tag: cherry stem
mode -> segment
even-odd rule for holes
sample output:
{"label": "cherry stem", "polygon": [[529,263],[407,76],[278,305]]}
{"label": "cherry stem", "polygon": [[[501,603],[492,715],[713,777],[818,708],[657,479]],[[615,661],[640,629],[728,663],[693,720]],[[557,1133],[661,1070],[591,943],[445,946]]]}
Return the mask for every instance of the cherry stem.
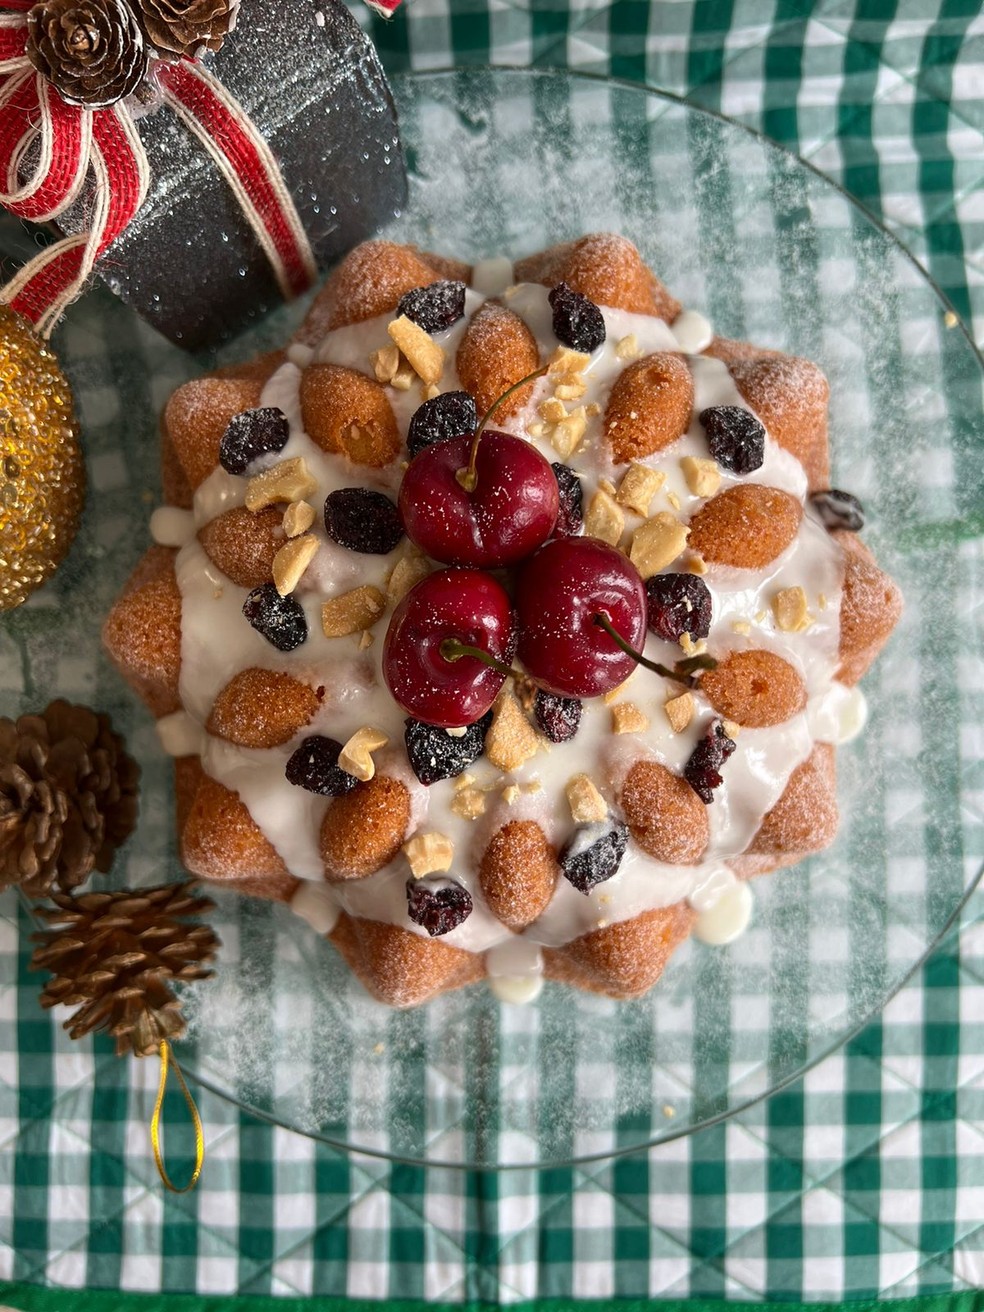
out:
{"label": "cherry stem", "polygon": [[677,662],[673,669],[647,658],[630,645],[614,627],[606,614],[599,612],[593,616],[594,623],[605,631],[622,651],[631,656],[635,661],[663,677],[690,687],[695,687],[694,672],[700,670],[711,670],[717,667],[717,661],[709,655],[701,654]]}
{"label": "cherry stem", "polygon": [[551,366],[545,365],[517,381],[498,397],[485,412],[478,425],[471,445],[469,462],[466,467],[456,471],[456,478],[460,485],[469,493],[474,492],[478,482],[477,467],[477,459],[480,440],[488,422],[496,411],[510,396],[529,383],[547,374]]}
{"label": "cherry stem", "polygon": [[494,670],[508,677],[516,679],[521,679],[525,677],[518,671],[494,657],[488,652],[483,649],[462,642],[454,638],[443,639],[439,649],[441,657],[450,662],[454,662],[464,657],[473,657]]}

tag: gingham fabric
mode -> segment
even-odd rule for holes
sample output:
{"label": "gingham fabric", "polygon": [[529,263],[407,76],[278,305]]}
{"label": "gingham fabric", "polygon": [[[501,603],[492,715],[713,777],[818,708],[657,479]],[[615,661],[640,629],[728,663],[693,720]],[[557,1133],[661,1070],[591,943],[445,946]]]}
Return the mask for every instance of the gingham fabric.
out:
{"label": "gingham fabric", "polygon": [[[862,1035],[790,1088],[727,1122],[639,1156],[573,1168],[502,1173],[426,1169],[349,1156],[247,1116],[206,1091],[198,1094],[209,1148],[207,1170],[196,1193],[178,1199],[161,1191],[146,1134],[157,1076],[152,1063],[118,1062],[105,1041],[70,1043],[36,1004],[38,980],[28,972],[30,922],[11,893],[0,904],[0,1279],[74,1289],[501,1301],[603,1297],[852,1299],[970,1290],[984,1282],[984,897],[969,903],[960,928]],[[754,125],[843,183],[919,256],[981,341],[984,333],[984,26],[974,3],[648,3],[518,5],[496,0],[410,0],[390,24],[365,17],[391,71],[483,63],[567,66],[666,88]],[[134,513],[109,435],[118,403],[114,384],[133,361],[106,358],[95,337],[77,386],[87,422],[93,493],[116,501],[121,524]],[[984,677],[978,651],[964,661],[966,754],[982,759]],[[967,863],[984,860],[984,767],[961,796]],[[29,697],[32,677],[0,628],[0,699]],[[86,687],[87,672],[63,657],[59,677],[70,694],[111,706],[119,690]],[[0,1300],[28,1308],[23,1292],[0,1286]],[[161,401],[172,380],[158,374],[149,400]]]}

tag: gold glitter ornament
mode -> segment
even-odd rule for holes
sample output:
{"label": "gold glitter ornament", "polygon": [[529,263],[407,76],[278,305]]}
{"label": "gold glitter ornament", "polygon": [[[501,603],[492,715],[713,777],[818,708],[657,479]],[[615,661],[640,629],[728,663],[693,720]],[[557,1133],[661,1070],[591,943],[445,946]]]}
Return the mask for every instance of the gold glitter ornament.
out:
{"label": "gold glitter ornament", "polygon": [[51,576],[69,550],[77,530],[84,498],[85,478],[71,389],[51,348],[33,331],[26,319],[0,304],[0,611],[15,608]]}

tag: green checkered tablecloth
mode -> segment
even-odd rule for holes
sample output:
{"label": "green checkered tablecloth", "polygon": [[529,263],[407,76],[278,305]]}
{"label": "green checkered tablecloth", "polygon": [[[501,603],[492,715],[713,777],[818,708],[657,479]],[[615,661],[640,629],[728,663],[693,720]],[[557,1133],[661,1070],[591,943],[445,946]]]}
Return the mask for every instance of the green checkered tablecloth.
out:
{"label": "green checkered tablecloth", "polygon": [[[74,1289],[503,1301],[602,1297],[856,1299],[969,1290],[984,1284],[984,895],[970,901],[960,927],[875,1023],[794,1086],[724,1123],[639,1156],[569,1168],[494,1174],[407,1166],[340,1154],[307,1138],[255,1120],[206,1091],[199,1098],[208,1144],[207,1168],[196,1193],[179,1198],[161,1191],[146,1135],[156,1080],[153,1063],[117,1062],[106,1042],[71,1044],[36,1004],[38,979],[28,973],[30,924],[12,894],[0,906],[0,1279]],[[390,24],[363,14],[391,71],[486,63],[569,67],[665,88],[759,128],[845,185],[921,259],[980,341],[984,340],[984,25],[975,3],[946,0],[714,0],[512,3],[507,0],[410,0]],[[961,798],[970,866],[984,860],[984,664],[972,650],[962,667],[971,720],[962,727],[964,757],[979,763]],[[85,382],[87,410],[96,417],[111,381],[95,359]],[[118,472],[95,458],[93,486],[112,490]],[[0,1303],[31,1304],[0,1283]]]}

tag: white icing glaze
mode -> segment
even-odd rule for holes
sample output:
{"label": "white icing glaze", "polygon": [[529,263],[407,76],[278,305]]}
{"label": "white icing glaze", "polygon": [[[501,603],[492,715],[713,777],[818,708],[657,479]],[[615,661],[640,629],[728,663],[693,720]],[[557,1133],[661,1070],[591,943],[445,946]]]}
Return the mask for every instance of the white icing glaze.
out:
{"label": "white icing glaze", "polygon": [[737,879],[731,871],[724,868],[690,897],[690,903],[698,913],[692,934],[701,942],[710,946],[724,946],[736,940],[748,926],[754,905],[754,898],[748,882]]}
{"label": "white icing glaze", "polygon": [[693,310],[683,310],[672,323],[672,331],[681,351],[690,354],[696,354],[704,350],[711,344],[714,334],[710,323],[703,315]]}
{"label": "white icing glaze", "polygon": [[150,532],[155,543],[170,547],[182,547],[194,534],[197,529],[193,512],[165,505],[154,510],[150,522]]}
{"label": "white icing glaze", "polygon": [[308,923],[318,934],[325,935],[331,933],[337,923],[339,916],[338,906],[327,885],[304,882],[298,888],[290,902],[290,907],[293,912]]}
{"label": "white icing glaze", "polygon": [[163,717],[157,721],[156,728],[161,745],[166,754],[175,758],[202,754],[206,740],[206,735],[201,724],[183,709]]}
{"label": "white icing glaze", "polygon": [[[325,639],[319,622],[322,599],[366,582],[381,588],[404,547],[385,558],[346,551],[327,540],[319,514],[313,527],[321,549],[295,591],[308,619],[309,638],[296,652],[281,655],[245,622],[240,611],[247,594],[219,573],[190,532],[183,540],[176,571],[183,602],[181,696],[186,713],[202,730],[217,694],[234,674],[252,665],[285,671],[325,691],[322,708],[305,731],[280,748],[249,751],[204,734],[203,768],[240,796],[293,875],[317,885],[319,914],[329,919],[328,908],[426,933],[407,919],[404,887],[409,871],[403,856],[368,878],[324,886],[318,834],[330,801],[287,784],[283,767],[307,733],[327,733],[341,741],[367,723],[387,733],[391,744],[376,757],[378,770],[403,780],[411,796],[411,834],[418,827],[447,834],[456,846],[451,874],[472,894],[473,913],[441,941],[471,952],[484,952],[498,995],[511,998],[540,989],[540,945],[558,946],[594,929],[685,898],[698,900],[719,883],[723,860],[742,852],[815,740],[842,741],[846,725],[858,723],[860,701],[831,681],[837,662],[843,553],[807,507],[798,536],[788,550],[763,572],[714,568],[704,577],[714,600],[708,647],[715,653],[762,647],[779,653],[801,673],[809,696],[806,710],[773,729],[743,729],[709,811],[710,844],[700,866],[672,866],[653,861],[631,844],[615,877],[583,896],[562,877],[546,911],[519,937],[497,921],[483,897],[476,867],[493,832],[510,819],[534,819],[558,848],[573,829],[564,789],[571,775],[587,768],[615,812],[621,783],[633,763],[646,756],[679,773],[715,714],[697,690],[697,713],[685,732],[674,734],[661,707],[673,690],[655,676],[638,669],[623,693],[650,718],[643,735],[612,736],[610,707],[600,700],[585,702],[574,750],[548,746],[506,779],[483,757],[469,771],[487,800],[479,820],[464,820],[452,810],[456,780],[423,787],[411,772],[402,744],[404,715],[388,695],[380,675],[383,623],[372,646],[361,653],[354,638]],[[278,459],[302,455],[319,489],[309,500],[319,509],[329,491],[358,484],[396,495],[403,469],[368,470],[322,452],[303,432],[299,400],[301,369],[310,358],[369,371],[369,354],[389,342],[386,315],[328,333],[311,356],[295,351],[264,387],[260,405],[282,408],[290,423],[290,439]],[[602,416],[613,382],[627,363],[615,353],[620,341],[634,335],[640,355],[705,342],[710,330],[701,316],[681,315],[673,329],[651,317],[603,308],[607,337],[585,371],[586,393],[577,404],[599,407],[571,464],[582,479],[586,506],[603,478],[617,482],[625,469],[615,467],[602,433]],[[723,361],[697,356],[690,360],[695,386],[694,422],[677,444],[644,462],[667,475],[650,511],[678,507],[685,521],[704,503],[688,489],[680,464],[683,455],[708,456],[705,436],[696,416],[709,405],[745,405]],[[512,286],[509,262],[485,261],[477,268],[481,291],[468,290],[465,318],[435,338],[448,352],[442,391],[459,386],[453,362],[469,316],[494,292],[528,323],[546,359],[556,346],[546,287]],[[777,487],[804,501],[807,477],[798,462],[768,437],[763,467],[740,480],[722,469],[721,490],[741,481]],[[244,502],[246,481],[218,469],[196,491],[193,526]],[[769,603],[776,589],[796,585],[804,587],[815,621],[805,633],[785,633],[775,629]],[[525,410],[499,426],[530,439],[550,461],[557,458],[546,437],[526,433],[554,383],[543,379]],[[744,895],[725,883],[726,907],[703,907],[710,937],[740,922]],[[402,432],[422,399],[417,385],[405,392],[386,390]],[[645,650],[650,658],[672,665],[681,650],[650,635]],[[184,719],[172,741],[191,741]],[[521,789],[510,803],[502,795],[507,782]],[[626,511],[627,530],[642,521]]]}

